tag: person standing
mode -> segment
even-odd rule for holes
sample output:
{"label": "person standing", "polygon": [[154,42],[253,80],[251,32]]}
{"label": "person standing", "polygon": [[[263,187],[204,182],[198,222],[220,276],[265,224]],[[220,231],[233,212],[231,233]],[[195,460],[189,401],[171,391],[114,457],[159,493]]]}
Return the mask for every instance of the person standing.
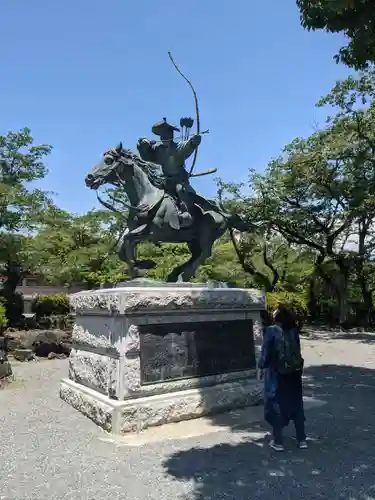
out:
{"label": "person standing", "polygon": [[266,422],[272,427],[273,438],[270,445],[275,451],[284,451],[283,438],[283,428],[293,421],[295,428],[298,447],[302,449],[307,448],[305,429],[305,420],[302,389],[302,377],[304,361],[301,354],[299,329],[296,324],[293,314],[283,306],[279,306],[273,315],[273,324],[265,329],[260,359],[258,365],[258,378],[264,380],[264,414]]}

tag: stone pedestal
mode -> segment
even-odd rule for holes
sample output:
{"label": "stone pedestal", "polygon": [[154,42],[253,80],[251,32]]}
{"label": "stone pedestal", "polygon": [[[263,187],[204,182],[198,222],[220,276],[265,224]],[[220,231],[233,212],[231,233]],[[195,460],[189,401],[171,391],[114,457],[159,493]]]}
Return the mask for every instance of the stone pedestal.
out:
{"label": "stone pedestal", "polygon": [[171,286],[165,287],[125,287],[82,292],[70,296],[71,303],[77,314],[73,335],[73,347],[69,360],[69,378],[62,381],[60,391],[61,398],[109,432],[117,434],[140,430],[151,426],[188,419],[212,413],[259,403],[262,397],[262,387],[256,380],[256,359],[261,339],[260,311],[265,309],[265,295],[258,290]]}

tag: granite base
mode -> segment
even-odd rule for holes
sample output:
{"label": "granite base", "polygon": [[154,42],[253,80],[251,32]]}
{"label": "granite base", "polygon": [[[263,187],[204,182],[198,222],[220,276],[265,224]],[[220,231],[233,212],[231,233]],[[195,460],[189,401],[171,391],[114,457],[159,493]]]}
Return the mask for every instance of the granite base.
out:
{"label": "granite base", "polygon": [[106,431],[116,435],[120,435],[130,432],[138,432],[149,427],[196,418],[205,415],[209,415],[247,406],[260,404],[262,400],[262,385],[254,380],[245,380],[226,383],[215,386],[186,390],[173,393],[162,394],[122,401],[116,401],[94,390],[76,383],[68,379],[61,381],[60,397],[66,402],[96,423]]}
{"label": "granite base", "polygon": [[260,312],[265,308],[264,294],[257,290],[192,287],[126,287],[76,293],[69,298],[76,315],[76,323],[73,329],[73,344],[69,362],[69,377],[61,382],[60,397],[109,432],[117,434],[141,430],[148,427],[192,418],[259,403],[262,398],[262,389],[255,377],[256,360],[261,342]]}

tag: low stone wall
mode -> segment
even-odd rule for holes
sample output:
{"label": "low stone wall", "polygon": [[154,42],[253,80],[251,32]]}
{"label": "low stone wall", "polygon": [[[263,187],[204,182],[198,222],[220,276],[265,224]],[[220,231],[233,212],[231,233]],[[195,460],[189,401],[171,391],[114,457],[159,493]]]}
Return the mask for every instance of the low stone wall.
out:
{"label": "low stone wall", "polygon": [[13,353],[17,350],[31,350],[36,356],[47,357],[51,353],[69,355],[71,350],[71,332],[57,329],[45,330],[34,329],[28,330],[22,330],[10,329],[5,332],[4,336],[7,342],[7,348],[9,353]]}

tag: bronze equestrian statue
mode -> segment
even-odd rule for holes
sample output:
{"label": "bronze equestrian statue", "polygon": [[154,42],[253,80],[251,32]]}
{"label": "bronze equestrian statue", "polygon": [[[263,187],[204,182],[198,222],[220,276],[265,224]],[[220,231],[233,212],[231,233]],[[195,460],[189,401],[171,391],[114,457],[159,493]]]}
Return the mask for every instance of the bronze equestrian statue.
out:
{"label": "bronze equestrian statue", "polygon": [[[198,148],[205,132],[200,132],[198,101],[192,84],[181,72],[170,54],[168,55],[177,70],[188,83],[193,92],[196,106],[197,120],[197,132],[189,138],[189,131],[195,121],[190,118],[181,118],[180,125],[184,132],[179,142],[175,141],[174,132],[181,132],[178,128],[168,123],[166,118],[152,126],[152,132],[159,137],[159,142],[142,137],[137,142],[138,155],[120,145],[105,152],[101,163],[88,174],[85,180],[87,187],[96,190],[107,183],[126,192],[128,214],[127,227],[119,242],[119,257],[128,264],[130,276],[134,278],[141,276],[143,269],[153,266],[154,262],[136,260],[136,246],[143,241],[179,243],[186,242],[191,252],[191,259],[172,270],[168,277],[168,282],[189,281],[194,275],[199,265],[203,264],[211,255],[214,242],[228,229],[236,229],[240,231],[247,231],[251,228],[237,215],[228,215],[216,201],[203,198],[195,192],[190,183],[191,177],[213,173],[216,169],[198,174],[193,173]],[[194,154],[193,163],[188,173],[185,167],[185,161]],[[102,201],[98,196],[99,201],[109,208],[114,208]]]}
{"label": "bronze equestrian statue", "polygon": [[[246,232],[250,227],[237,215],[226,214],[216,201],[206,199],[197,194],[190,185],[189,176],[184,167],[184,161],[194,150],[200,140],[195,136],[186,143],[169,145],[168,147],[142,139],[137,142],[141,157],[121,146],[105,151],[102,163],[92,170],[85,180],[87,186],[96,190],[107,183],[125,191],[128,199],[128,211],[127,228],[121,239],[119,253],[120,258],[128,264],[130,274],[133,278],[141,276],[141,270],[149,266],[149,262],[137,261],[136,256],[136,247],[142,241],[179,243],[186,242],[191,252],[191,258],[185,263],[172,269],[167,281],[189,281],[194,275],[198,267],[211,256],[213,244],[229,227]],[[142,158],[153,158],[155,162],[148,161]],[[168,130],[172,127],[165,122]]]}

